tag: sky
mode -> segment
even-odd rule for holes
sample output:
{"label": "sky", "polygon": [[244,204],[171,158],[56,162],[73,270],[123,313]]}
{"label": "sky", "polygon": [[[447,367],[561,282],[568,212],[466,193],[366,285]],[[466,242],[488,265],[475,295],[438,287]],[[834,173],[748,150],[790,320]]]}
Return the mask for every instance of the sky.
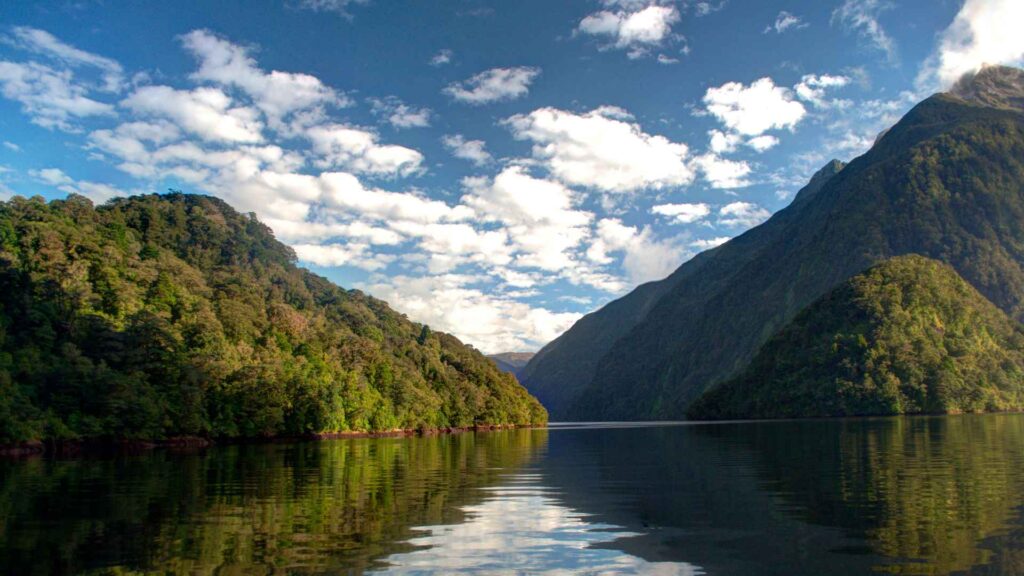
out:
{"label": "sky", "polygon": [[218,196],[242,212],[254,212],[294,249],[301,264],[343,286],[378,296],[412,319],[454,334],[487,353],[537,350],[587,314],[646,281],[661,279],[694,255],[740,234],[786,206],[816,170],[833,158],[848,161],[869,149],[875,137],[919,101],[985,64],[1024,64],[1024,3],[1017,0],[716,0],[443,1],[387,0],[189,1],[7,1],[0,4],[0,197],[85,195],[98,204],[117,196],[178,190]]}

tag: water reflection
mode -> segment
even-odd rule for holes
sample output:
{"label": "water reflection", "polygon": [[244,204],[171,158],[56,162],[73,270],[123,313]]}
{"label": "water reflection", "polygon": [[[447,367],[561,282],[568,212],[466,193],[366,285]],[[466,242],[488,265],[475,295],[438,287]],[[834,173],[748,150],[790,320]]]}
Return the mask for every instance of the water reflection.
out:
{"label": "water reflection", "polygon": [[0,574],[359,574],[363,573],[738,574],[1024,574],[1024,415],[987,416],[667,426],[585,426],[404,439],[349,440],[302,444],[221,447],[194,454],[155,453],[131,457],[0,461]]}
{"label": "water reflection", "polygon": [[504,478],[500,485],[482,490],[486,495],[484,502],[464,508],[467,518],[463,523],[422,528],[427,534],[408,541],[419,548],[415,551],[391,556],[386,560],[391,565],[380,574],[402,574],[410,572],[507,574],[512,573],[545,574],[647,574],[659,576],[704,574],[700,569],[687,563],[653,562],[612,549],[601,549],[594,545],[611,543],[639,534],[622,531],[620,527],[590,521],[589,516],[560,504],[551,488],[544,486],[541,474],[519,474]]}

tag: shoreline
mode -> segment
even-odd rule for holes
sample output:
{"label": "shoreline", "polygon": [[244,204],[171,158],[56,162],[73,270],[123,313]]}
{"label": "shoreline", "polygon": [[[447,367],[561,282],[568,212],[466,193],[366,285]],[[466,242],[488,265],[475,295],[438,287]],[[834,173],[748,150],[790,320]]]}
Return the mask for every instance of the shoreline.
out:
{"label": "shoreline", "polygon": [[23,458],[50,455],[68,457],[97,454],[134,454],[160,449],[176,451],[193,451],[220,445],[265,444],[368,438],[398,438],[506,430],[525,428],[541,428],[546,424],[481,424],[472,426],[417,429],[400,429],[377,431],[352,431],[313,433],[301,435],[258,437],[210,438],[195,436],[180,436],[159,440],[136,440],[104,438],[77,440],[40,440],[0,445],[0,458]]}

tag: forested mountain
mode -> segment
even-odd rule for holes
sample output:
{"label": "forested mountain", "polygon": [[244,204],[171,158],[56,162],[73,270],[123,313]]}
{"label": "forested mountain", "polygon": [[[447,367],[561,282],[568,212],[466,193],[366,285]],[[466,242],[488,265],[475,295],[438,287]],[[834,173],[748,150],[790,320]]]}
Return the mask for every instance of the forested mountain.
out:
{"label": "forested mountain", "polygon": [[740,376],[712,388],[689,407],[688,417],[698,419],[774,418],[998,411],[1024,409],[1024,327],[993,305],[944,263],[914,255],[890,258],[845,282],[798,314],[795,319],[767,342]]}
{"label": "forested mountain", "polygon": [[763,343],[808,305],[850,277],[889,257],[916,252],[950,264],[962,277],[1013,319],[1024,318],[1024,114],[1020,106],[1024,73],[1014,68],[989,68],[960,82],[950,93],[937,94],[920,103],[876,142],[872,149],[837,172],[832,164],[795,198],[793,203],[760,226],[686,263],[664,281],[649,285],[589,316],[542,350],[521,375],[525,384],[551,406],[554,417],[580,419],[660,419],[682,417],[690,403],[711,386],[734,375],[746,366]]}
{"label": "forested mountain", "polygon": [[52,201],[16,197],[0,204],[0,441],[102,437],[158,439],[178,435],[239,437],[500,424],[525,424],[546,422],[546,410],[515,381],[480,353],[447,334],[432,331],[358,291],[345,290],[295,265],[295,254],[253,216],[240,214],[216,198],[175,193],[118,199],[97,208],[82,196]]}
{"label": "forested mountain", "polygon": [[534,355],[532,352],[508,352],[488,355],[488,358],[495,362],[499,369],[517,376],[521,370],[527,365]]}

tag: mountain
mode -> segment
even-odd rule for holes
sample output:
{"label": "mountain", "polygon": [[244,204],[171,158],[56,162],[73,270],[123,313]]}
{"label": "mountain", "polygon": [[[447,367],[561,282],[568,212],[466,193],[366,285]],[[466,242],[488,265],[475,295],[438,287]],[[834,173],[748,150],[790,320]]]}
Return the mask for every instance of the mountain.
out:
{"label": "mountain", "polygon": [[487,355],[497,366],[500,370],[514,375],[518,375],[522,368],[525,367],[535,354],[531,352],[510,352]]}
{"label": "mountain", "polygon": [[797,315],[795,319],[764,345],[747,368],[738,377],[713,387],[690,406],[687,415],[694,419],[776,418],[998,411],[1024,408],[1024,328],[976,291],[949,266],[914,254],[889,259],[846,281]]}
{"label": "mountain", "polygon": [[246,437],[469,426],[477,424],[529,424],[546,422],[546,411],[515,380],[480,353],[451,336],[408,320],[382,302],[354,290],[345,290],[295,265],[295,254],[252,215],[240,214],[216,198],[175,193],[118,199],[97,208],[81,195],[53,201],[16,197],[0,204],[0,443],[30,440],[112,438],[157,439],[175,436]]}
{"label": "mountain", "polygon": [[1015,106],[1014,88],[1024,76],[1020,69],[990,67],[963,81],[957,93],[936,94],[920,103],[880,137],[868,152],[844,166],[831,162],[782,210],[760,226],[685,263],[665,280],[644,286],[588,316],[537,354],[520,378],[559,419],[661,419],[682,417],[690,403],[711,386],[744,368],[764,342],[805,307],[842,282],[890,256],[918,253],[947,263],[994,304],[1016,320],[1024,316],[1024,112]]}

